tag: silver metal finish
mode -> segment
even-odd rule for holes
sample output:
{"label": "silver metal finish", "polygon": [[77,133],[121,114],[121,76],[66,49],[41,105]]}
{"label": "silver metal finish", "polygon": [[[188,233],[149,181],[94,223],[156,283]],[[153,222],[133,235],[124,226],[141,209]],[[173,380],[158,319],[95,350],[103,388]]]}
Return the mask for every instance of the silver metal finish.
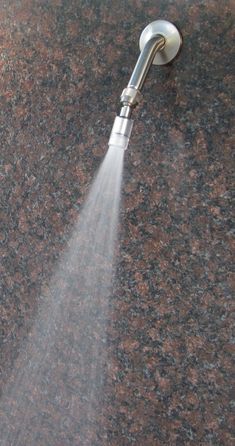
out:
{"label": "silver metal finish", "polygon": [[126,105],[122,107],[120,113],[120,117],[122,117],[129,118],[131,115],[132,108],[128,105]]}
{"label": "silver metal finish", "polygon": [[147,41],[145,45],[142,49],[130,79],[127,88],[133,88],[140,91],[142,88],[146,77],[155,57],[158,52],[164,48],[165,44],[165,38],[159,35],[154,35],[151,39]]}
{"label": "silver metal finish", "polygon": [[168,63],[174,59],[178,53],[181,47],[182,43],[182,38],[180,33],[174,24],[165,20],[158,20],[149,24],[143,31],[140,37],[139,45],[141,52],[143,51],[149,41],[156,37],[160,35],[164,37],[165,41],[165,45],[164,48],[157,52],[153,60],[153,64],[159,65],[163,65]]}
{"label": "silver metal finish", "polygon": [[138,88],[134,84],[129,86],[129,84],[128,83],[128,87],[123,90],[121,97],[121,101],[123,104],[124,105],[134,106],[139,103],[141,96],[141,94]]}
{"label": "silver metal finish", "polygon": [[121,94],[121,101],[122,107],[120,112],[120,116],[116,116],[109,141],[109,145],[114,145],[124,149],[126,149],[128,145],[133,125],[133,120],[130,119],[132,111],[142,98],[141,90],[149,70],[152,64],[163,65],[168,63],[173,60],[179,51],[182,44],[182,38],[177,28],[170,22],[163,20],[158,20],[149,24],[143,31],[140,37],[140,48],[141,52],[138,59],[128,84]]}
{"label": "silver metal finish", "polygon": [[149,70],[152,64],[163,65],[168,63],[175,58],[182,44],[182,39],[178,30],[175,25],[165,20],[158,20],[149,24],[143,31],[140,37],[140,46],[141,52],[138,59],[128,84],[126,88],[123,91],[121,96],[122,110],[122,115],[120,116],[130,117],[132,109],[140,102],[141,96],[141,90]]}
{"label": "silver metal finish", "polygon": [[120,116],[130,117],[133,108],[139,103],[142,96],[140,90],[142,89],[144,82],[154,58],[157,52],[164,48],[165,43],[165,39],[161,36],[157,35],[148,41],[143,49],[140,54],[130,79],[128,85],[123,91],[121,95],[121,99],[122,107],[121,111]]}

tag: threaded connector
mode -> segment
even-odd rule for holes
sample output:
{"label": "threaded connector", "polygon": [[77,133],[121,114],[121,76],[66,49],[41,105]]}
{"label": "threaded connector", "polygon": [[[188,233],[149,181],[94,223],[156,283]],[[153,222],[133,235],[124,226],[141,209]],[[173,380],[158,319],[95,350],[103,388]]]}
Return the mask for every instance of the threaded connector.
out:
{"label": "threaded connector", "polygon": [[140,101],[142,95],[141,94],[139,90],[134,87],[130,86],[124,89],[121,95],[121,98],[120,98],[123,105],[127,105],[133,107],[137,105]]}

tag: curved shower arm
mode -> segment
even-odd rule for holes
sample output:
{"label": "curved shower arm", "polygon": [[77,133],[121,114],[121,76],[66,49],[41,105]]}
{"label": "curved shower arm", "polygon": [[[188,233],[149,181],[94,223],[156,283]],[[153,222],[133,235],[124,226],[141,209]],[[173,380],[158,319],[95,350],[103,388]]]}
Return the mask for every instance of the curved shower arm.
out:
{"label": "curved shower arm", "polygon": [[162,35],[157,35],[148,41],[141,52],[138,59],[130,79],[127,87],[123,91],[121,97],[122,108],[120,114],[120,116],[128,118],[131,114],[132,109],[136,106],[139,101],[141,97],[140,93],[147,75],[152,64],[155,56],[157,52],[164,48],[165,44],[165,39]]}
{"label": "curved shower arm", "polygon": [[138,59],[128,84],[121,94],[121,101],[122,107],[119,115],[115,118],[109,141],[109,146],[114,145],[126,149],[128,145],[134,120],[130,119],[133,108],[137,105],[141,97],[141,90],[147,75],[152,64],[160,65],[164,65],[172,61],[176,56],[181,48],[182,42],[181,35],[175,25],[165,20],[158,20],[149,24],[143,31],[140,37],[140,48],[141,52]]}
{"label": "curved shower arm", "polygon": [[154,37],[147,42],[140,54],[135,67],[133,71],[132,75],[128,84],[128,88],[130,85],[139,90],[141,90],[151,65],[155,56],[157,52],[164,48],[165,44],[165,38],[159,34],[158,36]]}

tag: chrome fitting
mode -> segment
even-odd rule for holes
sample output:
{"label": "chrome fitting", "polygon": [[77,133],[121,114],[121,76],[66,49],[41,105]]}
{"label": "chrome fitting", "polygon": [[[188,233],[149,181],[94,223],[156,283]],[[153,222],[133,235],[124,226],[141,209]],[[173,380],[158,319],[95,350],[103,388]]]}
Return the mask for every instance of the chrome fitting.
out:
{"label": "chrome fitting", "polygon": [[123,105],[126,105],[132,107],[136,106],[140,101],[142,95],[141,94],[139,90],[132,86],[127,86],[123,91],[120,98]]}

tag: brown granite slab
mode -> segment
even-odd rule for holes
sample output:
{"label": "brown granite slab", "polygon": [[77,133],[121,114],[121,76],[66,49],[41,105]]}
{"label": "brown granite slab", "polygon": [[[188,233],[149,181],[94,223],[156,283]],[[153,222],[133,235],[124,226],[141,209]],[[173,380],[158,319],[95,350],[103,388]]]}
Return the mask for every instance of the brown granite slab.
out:
{"label": "brown granite slab", "polygon": [[[64,323],[65,329],[53,354],[55,368],[48,385],[48,397],[37,396],[37,385],[28,388],[37,406],[37,416],[27,426],[24,443],[5,443],[1,446],[85,446],[157,446],[161,445],[230,446],[234,445],[232,410],[232,292],[233,286],[232,155],[232,71],[234,1],[230,0],[144,0],[83,0],[2,0],[0,5],[0,121],[2,170],[1,177],[1,277],[2,285],[0,306],[1,324],[1,389],[13,381],[21,362],[19,353],[33,323],[42,295],[46,292],[58,258],[66,244],[92,179],[107,149],[107,141],[115,114],[119,107],[119,95],[126,85],[138,55],[138,39],[143,28],[150,22],[159,18],[173,21],[181,30],[184,42],[182,52],[174,64],[163,68],[152,67],[143,91],[144,100],[136,110],[133,134],[125,159],[122,206],[115,286],[110,305],[107,334],[108,356],[103,378],[104,387],[90,420],[86,420],[80,395],[85,384],[77,369],[78,350],[66,349],[73,339],[78,343],[69,314]],[[5,428],[11,432],[17,417],[13,395],[4,414]],[[66,395],[56,405],[57,388]],[[26,396],[21,395],[22,401],[27,404]],[[30,417],[30,408],[24,418]]]}

